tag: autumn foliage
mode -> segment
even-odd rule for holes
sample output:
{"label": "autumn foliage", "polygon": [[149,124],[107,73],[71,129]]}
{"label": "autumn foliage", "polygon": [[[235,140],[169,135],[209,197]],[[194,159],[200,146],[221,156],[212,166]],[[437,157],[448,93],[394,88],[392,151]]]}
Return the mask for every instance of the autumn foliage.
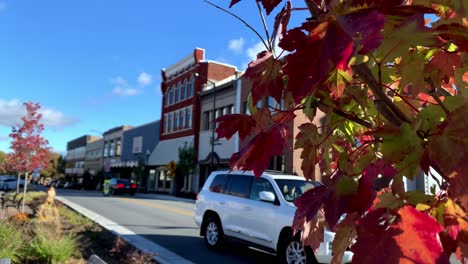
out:
{"label": "autumn foliage", "polygon": [[[319,165],[324,186],[310,190],[296,200],[297,211],[293,226],[306,244],[317,248],[321,222],[336,233],[333,249],[333,262],[338,264],[345,249],[351,246],[355,263],[448,263],[449,256],[454,253],[458,259],[468,262],[468,123],[465,119],[468,115],[468,8],[466,0],[305,0],[300,7],[294,7],[292,1],[270,0],[256,0],[257,5],[263,8],[267,15],[278,9],[272,32],[266,30],[265,49],[250,64],[244,75],[253,81],[249,101],[250,115],[231,115],[219,119],[218,136],[228,138],[237,132],[243,138],[252,138],[245,148],[231,156],[231,168],[243,170],[253,170],[258,177],[267,168],[271,157],[282,154],[291,147],[286,144],[288,138],[292,136],[290,123],[297,115],[305,115],[310,121],[301,125],[293,147],[301,151],[302,169],[306,178],[316,180],[315,167]],[[441,176],[440,192],[425,193],[405,190],[404,178]],[[281,109],[266,106],[260,109],[256,107],[258,101],[268,97],[284,102]],[[288,27],[289,19],[298,12],[308,12],[309,18],[297,27]],[[326,114],[324,124],[312,122],[318,112]],[[287,54],[274,54],[276,44]],[[230,7],[234,6],[242,0],[231,0]],[[322,211],[324,219],[316,214]],[[345,220],[338,221],[345,214]]]}

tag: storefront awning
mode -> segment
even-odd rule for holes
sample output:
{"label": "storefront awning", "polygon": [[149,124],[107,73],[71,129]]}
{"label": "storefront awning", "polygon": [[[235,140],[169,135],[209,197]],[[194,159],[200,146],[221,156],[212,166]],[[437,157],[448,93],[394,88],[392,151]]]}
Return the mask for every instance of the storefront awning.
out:
{"label": "storefront awning", "polygon": [[153,166],[157,166],[166,165],[172,160],[176,162],[178,161],[178,149],[181,147],[193,145],[194,141],[194,136],[186,136],[188,137],[183,137],[172,139],[160,141],[159,142],[151,154],[148,161],[148,165]]}

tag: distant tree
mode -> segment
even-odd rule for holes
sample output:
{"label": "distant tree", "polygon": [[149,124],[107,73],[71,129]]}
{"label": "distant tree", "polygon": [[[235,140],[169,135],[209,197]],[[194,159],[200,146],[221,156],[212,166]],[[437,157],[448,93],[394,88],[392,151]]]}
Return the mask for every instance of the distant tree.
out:
{"label": "distant tree", "polygon": [[192,174],[196,168],[194,147],[190,145],[191,146],[188,146],[180,147],[178,151],[179,151],[178,156],[179,159],[177,163],[175,173],[176,181],[176,185],[180,187],[184,182],[184,178]]}
{"label": "distant tree", "polygon": [[[49,167],[49,152],[48,141],[42,137],[41,134],[45,127],[40,122],[42,115],[37,111],[41,108],[39,103],[28,102],[23,104],[25,105],[27,111],[26,115],[21,118],[22,123],[17,125],[12,128],[12,133],[9,135],[12,140],[10,148],[14,151],[7,156],[7,162],[10,169],[18,173],[18,183],[17,192],[19,192],[19,187],[20,175],[25,175],[24,198],[26,194],[29,174],[38,169],[42,169],[43,170]],[[23,199],[22,211],[24,212],[24,207],[25,199]]]}
{"label": "distant tree", "polygon": [[59,165],[61,155],[57,153],[51,151],[50,150],[48,154],[49,160],[49,166],[41,171],[41,175],[45,176],[46,177],[53,177],[60,174],[59,169],[60,163]]}

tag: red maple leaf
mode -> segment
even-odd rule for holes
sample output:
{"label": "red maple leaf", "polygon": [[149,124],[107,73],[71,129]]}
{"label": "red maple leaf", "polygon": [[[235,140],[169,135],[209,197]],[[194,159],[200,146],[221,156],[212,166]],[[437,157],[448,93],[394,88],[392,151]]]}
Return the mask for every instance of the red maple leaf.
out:
{"label": "red maple leaf", "polygon": [[257,59],[251,62],[245,73],[245,77],[252,80],[252,98],[255,103],[263,97],[272,96],[277,102],[281,101],[284,85],[282,70],[282,66],[280,61],[274,58],[272,53],[267,51],[263,51],[257,55]]}
{"label": "red maple leaf", "polygon": [[438,233],[442,231],[440,224],[433,218],[424,213],[418,211],[411,206],[404,206],[394,213],[387,214],[385,209],[379,209],[368,212],[359,223],[357,230],[357,242],[350,248],[354,252],[353,263],[379,263],[383,261],[386,263],[449,263],[448,257],[443,254],[441,243],[439,242]]}
{"label": "red maple leaf", "polygon": [[[468,122],[465,121],[468,114],[468,103],[464,105],[450,112],[447,116],[446,120],[439,126],[440,132],[432,137],[428,146],[430,159],[441,169],[449,183],[449,196],[453,199],[460,202],[465,209],[468,209],[468,144],[466,140],[466,131],[468,131]],[[456,155],[452,155],[449,153],[456,153]]]}
{"label": "red maple leaf", "polygon": [[232,114],[228,115],[220,116],[212,122],[220,122],[219,126],[218,126],[215,131],[220,139],[224,137],[229,140],[234,134],[238,132],[240,140],[244,140],[248,136],[251,134],[256,125],[255,120],[251,116],[242,114]]}
{"label": "red maple leaf", "polygon": [[276,39],[277,36],[280,41],[282,39],[287,30],[287,26],[289,22],[291,14],[292,7],[290,1],[287,1],[286,4],[280,12],[275,16],[274,30],[271,36],[271,41],[273,44]]}
{"label": "red maple leaf", "polygon": [[282,155],[284,146],[288,135],[288,130],[287,126],[281,124],[277,124],[265,131],[261,132],[252,139],[247,146],[246,146],[239,152],[232,154],[230,162],[230,167],[234,170],[252,170],[256,177],[260,177],[263,172],[269,166],[271,157]]}
{"label": "red maple leaf", "polygon": [[268,16],[270,14],[275,7],[279,5],[279,3],[283,0],[256,0],[257,2],[261,2]]}
{"label": "red maple leaf", "polygon": [[[397,173],[394,167],[390,164],[380,159],[375,163],[370,165],[365,168],[360,179],[359,178],[358,186],[357,195],[352,198],[348,211],[349,213],[356,212],[362,214],[368,210],[371,206],[376,196],[376,187],[379,189],[386,187],[386,186],[375,186],[378,185],[378,174],[382,175],[382,178],[392,179]],[[388,185],[389,180],[385,181]]]}
{"label": "red maple leaf", "polygon": [[323,241],[323,232],[315,232],[321,227],[317,225],[319,220],[317,214],[322,205],[324,200],[328,193],[328,188],[323,185],[318,187],[311,189],[307,191],[295,200],[294,203],[297,207],[292,226],[293,232],[295,235],[298,232],[302,231],[301,236],[301,241],[305,244],[310,246],[315,249],[319,246],[321,241]]}
{"label": "red maple leaf", "polygon": [[366,53],[375,49],[379,46],[383,38],[381,32],[385,20],[383,15],[375,10],[363,10],[340,16],[334,20],[326,21],[321,23],[313,22],[304,23],[301,27],[289,31],[280,43],[281,47],[287,50],[296,52],[288,56],[287,63],[284,69],[285,73],[289,78],[288,88],[292,93],[295,102],[300,102],[302,98],[313,92],[316,85],[326,78],[331,65],[341,70],[347,69],[348,63],[355,52]]}
{"label": "red maple leaf", "polygon": [[232,0],[229,7],[230,8],[242,0]]}

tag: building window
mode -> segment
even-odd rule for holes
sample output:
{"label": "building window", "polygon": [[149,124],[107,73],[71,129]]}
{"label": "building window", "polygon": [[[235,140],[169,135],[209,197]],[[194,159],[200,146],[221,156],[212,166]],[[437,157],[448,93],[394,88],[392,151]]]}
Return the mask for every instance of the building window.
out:
{"label": "building window", "polygon": [[171,113],[169,114],[168,115],[168,129],[167,131],[168,133],[172,132],[172,113]]}
{"label": "building window", "polygon": [[175,95],[176,90],[176,86],[174,85],[172,88],[171,103],[171,104],[175,104],[176,103],[175,98],[176,98]]}
{"label": "building window", "polygon": [[179,84],[175,89],[174,103],[177,103],[179,100],[180,99],[179,96],[180,92],[179,94],[180,90],[180,82]]}
{"label": "building window", "polygon": [[192,107],[189,107],[187,110],[187,116],[188,128],[192,128]]}
{"label": "building window", "polygon": [[209,130],[210,128],[210,113],[209,111],[205,111],[203,114],[203,124],[202,129],[205,130]]}
{"label": "building window", "polygon": [[186,128],[186,109],[184,109],[180,112],[181,128],[184,129]]}
{"label": "building window", "polygon": [[169,92],[168,90],[165,94],[165,104],[166,106],[169,105]]}
{"label": "building window", "polygon": [[186,99],[186,87],[187,81],[185,80],[183,85],[182,85],[180,97],[181,97],[181,101],[182,100]]}
{"label": "building window", "polygon": [[104,151],[103,155],[104,157],[108,157],[108,150],[109,152],[108,146],[108,142],[105,142],[104,145]]}
{"label": "building window", "polygon": [[179,130],[179,112],[175,112],[175,119],[174,130]]}
{"label": "building window", "polygon": [[116,156],[120,156],[121,154],[121,139],[117,139],[116,144]]}
{"label": "building window", "polygon": [[141,153],[142,145],[142,140],[143,140],[142,136],[138,136],[140,137],[135,137],[133,138],[132,153]]}
{"label": "building window", "polygon": [[111,142],[110,140],[109,155],[110,157],[114,157],[115,155],[115,142],[113,139]]}
{"label": "building window", "polygon": [[164,116],[164,126],[163,130],[165,134],[166,133],[168,132],[168,117],[166,113]]}
{"label": "building window", "polygon": [[190,94],[189,96],[190,85],[190,81],[189,83],[186,79],[184,83],[185,89],[185,98],[189,98]]}
{"label": "building window", "polygon": [[194,89],[195,79],[193,76],[190,81],[189,93],[189,97],[193,96]]}

